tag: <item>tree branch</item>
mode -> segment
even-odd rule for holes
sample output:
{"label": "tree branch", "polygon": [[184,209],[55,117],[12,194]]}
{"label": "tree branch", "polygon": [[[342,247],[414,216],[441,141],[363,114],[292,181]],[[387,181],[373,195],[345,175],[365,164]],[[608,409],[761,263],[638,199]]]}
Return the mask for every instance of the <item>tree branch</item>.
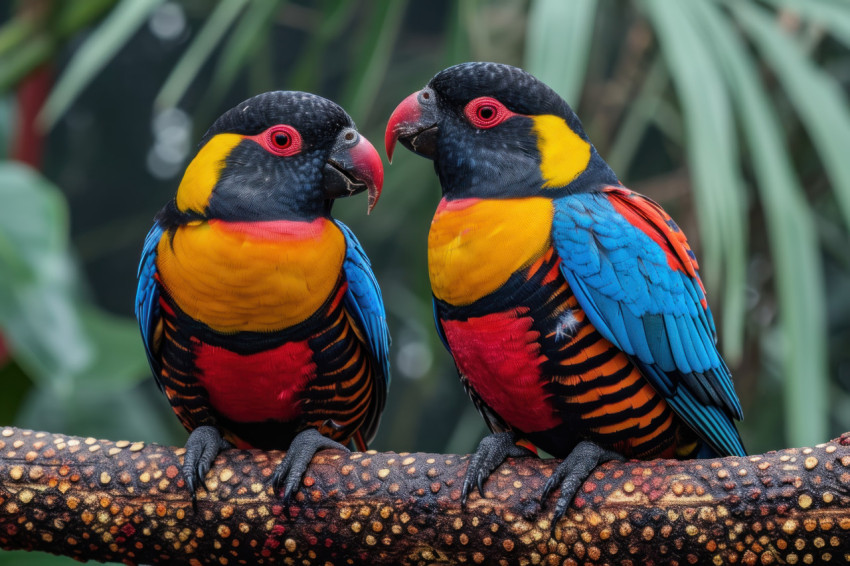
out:
{"label": "tree branch", "polygon": [[758,456],[695,461],[610,462],[598,468],[580,490],[576,500],[558,526],[551,526],[551,501],[540,509],[536,498],[558,461],[527,458],[508,461],[485,483],[485,499],[475,494],[463,509],[458,500],[467,457],[433,454],[321,452],[314,460],[292,505],[283,507],[267,482],[282,453],[232,450],[221,454],[207,477],[208,491],[200,488],[195,512],[179,470],[183,450],[151,444],[109,441],[9,428],[0,429],[0,548],[38,550],[85,559],[133,563],[250,564],[428,564],[437,562],[511,564],[810,563],[850,561],[850,434],[814,448],[790,449]]}

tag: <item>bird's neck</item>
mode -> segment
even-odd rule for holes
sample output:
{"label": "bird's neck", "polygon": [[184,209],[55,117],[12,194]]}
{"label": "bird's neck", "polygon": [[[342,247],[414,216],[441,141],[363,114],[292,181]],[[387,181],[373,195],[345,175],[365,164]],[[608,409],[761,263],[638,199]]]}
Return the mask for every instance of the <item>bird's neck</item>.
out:
{"label": "bird's neck", "polygon": [[598,190],[605,186],[619,185],[619,180],[613,171],[601,157],[594,147],[590,145],[590,157],[585,168],[564,186],[553,186],[545,181],[541,172],[539,156],[531,152],[514,152],[508,157],[497,151],[480,151],[474,155],[463,155],[450,146],[441,151],[435,160],[435,168],[438,175],[444,197],[450,200],[470,198],[517,198],[538,196],[552,198],[558,198],[565,195]]}
{"label": "bird's neck", "polygon": [[238,225],[245,225],[256,223],[267,225],[293,223],[301,224],[314,222],[320,219],[331,220],[332,200],[318,201],[316,206],[309,210],[303,210],[293,211],[289,210],[275,211],[267,209],[248,214],[221,214],[219,210],[207,210],[202,213],[193,210],[183,211],[179,209],[175,200],[170,200],[157,215],[156,220],[166,229],[173,229],[191,222],[206,222],[215,221]]}
{"label": "bird's neck", "polygon": [[536,161],[528,155],[520,155],[507,159],[495,152],[479,152],[476,156],[460,157],[435,158],[435,166],[444,196],[449,199],[480,198],[512,198],[538,195],[542,181]]}

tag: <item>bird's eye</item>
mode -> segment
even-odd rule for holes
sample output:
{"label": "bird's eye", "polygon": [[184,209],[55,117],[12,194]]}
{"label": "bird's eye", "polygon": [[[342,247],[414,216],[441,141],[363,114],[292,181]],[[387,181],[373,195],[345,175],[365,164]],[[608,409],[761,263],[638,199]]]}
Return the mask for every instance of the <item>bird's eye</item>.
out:
{"label": "bird's eye", "polygon": [[248,138],[257,142],[267,151],[275,155],[284,157],[294,155],[300,152],[302,144],[302,140],[298,131],[290,125],[276,125],[257,135]]}
{"label": "bird's eye", "polygon": [[490,97],[479,97],[467,103],[464,112],[468,120],[475,126],[479,128],[486,129],[491,128],[501,123],[509,118],[518,115],[509,110],[500,102],[494,98]]}
{"label": "bird's eye", "polygon": [[290,146],[292,142],[292,138],[288,134],[284,132],[279,132],[274,135],[272,140],[275,146],[281,149],[285,149]]}

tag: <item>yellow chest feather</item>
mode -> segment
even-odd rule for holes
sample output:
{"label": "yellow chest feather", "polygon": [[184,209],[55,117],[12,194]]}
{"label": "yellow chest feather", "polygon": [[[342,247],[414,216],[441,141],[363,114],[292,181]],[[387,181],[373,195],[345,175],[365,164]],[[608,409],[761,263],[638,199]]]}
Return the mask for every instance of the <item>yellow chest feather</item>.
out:
{"label": "yellow chest feather", "polygon": [[345,253],[344,236],[332,221],[321,218],[309,223],[282,221],[243,223],[228,223],[219,221],[193,222],[176,229],[173,239],[166,233],[158,244],[157,266],[161,281],[168,293],[185,313],[220,332],[279,330],[304,321],[322,305],[332,292],[338,280]]}
{"label": "yellow chest feather", "polygon": [[431,225],[428,247],[428,263],[432,289],[436,297],[454,305],[467,305],[499,289],[514,272],[531,264],[549,248],[553,210],[550,199],[537,197],[492,200],[472,199],[441,201]]}

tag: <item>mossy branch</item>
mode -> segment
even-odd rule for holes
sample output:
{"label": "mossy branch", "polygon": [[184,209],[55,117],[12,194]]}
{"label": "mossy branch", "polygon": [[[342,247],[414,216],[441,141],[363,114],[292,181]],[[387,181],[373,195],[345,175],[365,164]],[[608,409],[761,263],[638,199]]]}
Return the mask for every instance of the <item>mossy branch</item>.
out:
{"label": "mossy branch", "polygon": [[540,507],[536,498],[558,461],[529,458],[508,461],[486,482],[484,499],[476,493],[464,508],[458,502],[467,457],[433,454],[321,452],[314,460],[292,505],[284,507],[267,483],[281,453],[231,450],[219,456],[194,509],[179,470],[183,449],[6,428],[0,430],[0,548],[38,550],[85,559],[131,563],[252,564],[420,564],[443,563],[534,564],[670,564],[739,563],[744,564],[850,562],[850,434],[814,448],[791,449],[743,458],[692,461],[612,462],[599,467],[580,490],[576,501],[556,527],[551,526],[551,501]]}

